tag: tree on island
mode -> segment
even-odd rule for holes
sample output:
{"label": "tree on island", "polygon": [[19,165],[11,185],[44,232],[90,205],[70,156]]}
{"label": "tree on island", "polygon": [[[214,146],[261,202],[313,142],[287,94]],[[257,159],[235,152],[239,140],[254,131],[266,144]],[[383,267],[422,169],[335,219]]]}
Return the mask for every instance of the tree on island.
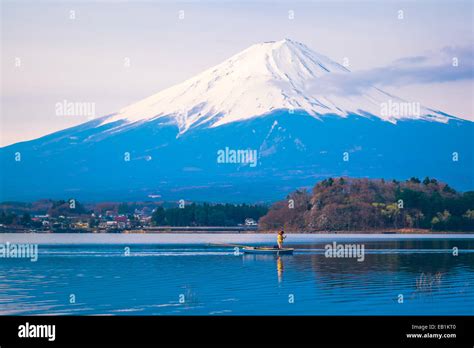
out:
{"label": "tree on island", "polygon": [[382,229],[418,228],[438,230],[474,231],[474,192],[461,193],[435,179],[426,177],[422,182],[417,178],[413,177],[404,182],[369,179],[329,178],[316,184],[311,193],[300,190],[289,195],[286,200],[276,202],[265,216],[260,219],[259,227],[264,230],[284,229],[288,231],[304,231],[308,232],[325,231],[362,231]]}

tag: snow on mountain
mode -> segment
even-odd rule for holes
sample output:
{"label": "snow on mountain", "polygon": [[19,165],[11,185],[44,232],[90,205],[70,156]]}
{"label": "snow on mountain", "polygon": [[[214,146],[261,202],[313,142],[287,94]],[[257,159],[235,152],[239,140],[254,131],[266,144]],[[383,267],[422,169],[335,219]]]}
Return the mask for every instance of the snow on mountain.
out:
{"label": "snow on mountain", "polygon": [[327,76],[343,76],[351,73],[348,69],[326,57],[313,51],[305,45],[288,39],[280,40],[256,44],[233,56],[222,63],[205,71],[190,79],[124,108],[103,122],[107,123],[123,120],[129,123],[171,116],[182,133],[193,127],[205,124],[211,127],[215,127],[264,115],[280,109],[297,110],[303,111],[315,117],[330,114],[346,117],[350,114],[365,116],[371,115],[393,123],[402,118],[424,119],[446,123],[448,116],[420,106],[414,113],[397,115],[383,112],[381,104],[405,103],[400,99],[372,86],[362,95],[319,92],[313,87],[324,83]]}

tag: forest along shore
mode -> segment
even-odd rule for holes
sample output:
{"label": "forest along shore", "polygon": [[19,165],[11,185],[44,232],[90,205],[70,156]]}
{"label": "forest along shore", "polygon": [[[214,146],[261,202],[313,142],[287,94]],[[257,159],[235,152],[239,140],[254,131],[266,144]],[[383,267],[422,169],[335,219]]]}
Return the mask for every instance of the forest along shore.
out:
{"label": "forest along shore", "polygon": [[427,176],[423,181],[414,177],[404,181],[377,179],[357,179],[340,177],[326,179],[319,182],[311,190],[301,189],[291,193],[283,200],[270,204],[199,203],[182,200],[176,202],[156,201],[132,202],[108,202],[82,203],[73,198],[58,201],[46,199],[30,203],[12,202],[0,203],[0,233],[201,233],[247,233],[251,232],[270,233],[280,230],[301,233],[391,233],[402,234],[406,233],[465,232],[474,232],[474,191],[458,192],[447,184]]}

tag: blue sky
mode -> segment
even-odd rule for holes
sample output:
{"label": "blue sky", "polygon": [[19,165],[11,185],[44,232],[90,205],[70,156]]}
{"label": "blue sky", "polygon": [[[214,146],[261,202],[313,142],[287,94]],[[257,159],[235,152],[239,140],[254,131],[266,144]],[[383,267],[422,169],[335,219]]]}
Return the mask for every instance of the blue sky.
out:
{"label": "blue sky", "polygon": [[[303,2],[235,1],[204,2],[140,1],[4,1],[2,2],[1,65],[2,73],[0,146],[23,140],[27,140],[87,121],[86,116],[57,116],[54,105],[63,101],[95,103],[96,116],[112,113],[120,108],[197,74],[255,43],[288,37],[306,44],[314,50],[342,63],[347,58],[351,69],[362,81],[378,84],[388,92],[456,116],[474,120],[474,86],[472,72],[474,38],[472,1],[307,1]],[[458,57],[459,65],[455,70],[451,64],[452,55]],[[15,58],[20,58],[21,66],[15,66]],[[289,19],[289,11],[294,11],[294,19]],[[184,19],[179,19],[180,11],[184,11]],[[74,11],[75,19],[71,19],[70,11]],[[398,19],[402,10],[404,19]]]}

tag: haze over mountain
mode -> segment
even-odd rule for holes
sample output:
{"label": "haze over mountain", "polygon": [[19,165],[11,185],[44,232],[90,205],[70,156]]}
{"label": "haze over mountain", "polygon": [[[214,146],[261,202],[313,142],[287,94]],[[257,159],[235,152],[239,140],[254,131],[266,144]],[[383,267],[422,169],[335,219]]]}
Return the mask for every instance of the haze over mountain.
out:
{"label": "haze over mountain", "polygon": [[[124,108],[117,112],[35,140],[14,144],[0,149],[0,158],[3,169],[0,200],[20,200],[70,196],[88,200],[107,200],[146,199],[150,194],[167,200],[184,199],[211,201],[261,201],[277,199],[298,187],[309,185],[324,177],[340,175],[405,179],[412,176],[434,176],[459,189],[473,189],[473,123],[393,96],[375,87],[369,87],[361,93],[344,93],[344,89],[333,90],[331,84],[334,79],[340,81],[351,74],[345,67],[295,41],[285,40],[256,44],[192,78]],[[257,151],[258,165],[247,163],[218,163],[217,152],[225,149]]]}

